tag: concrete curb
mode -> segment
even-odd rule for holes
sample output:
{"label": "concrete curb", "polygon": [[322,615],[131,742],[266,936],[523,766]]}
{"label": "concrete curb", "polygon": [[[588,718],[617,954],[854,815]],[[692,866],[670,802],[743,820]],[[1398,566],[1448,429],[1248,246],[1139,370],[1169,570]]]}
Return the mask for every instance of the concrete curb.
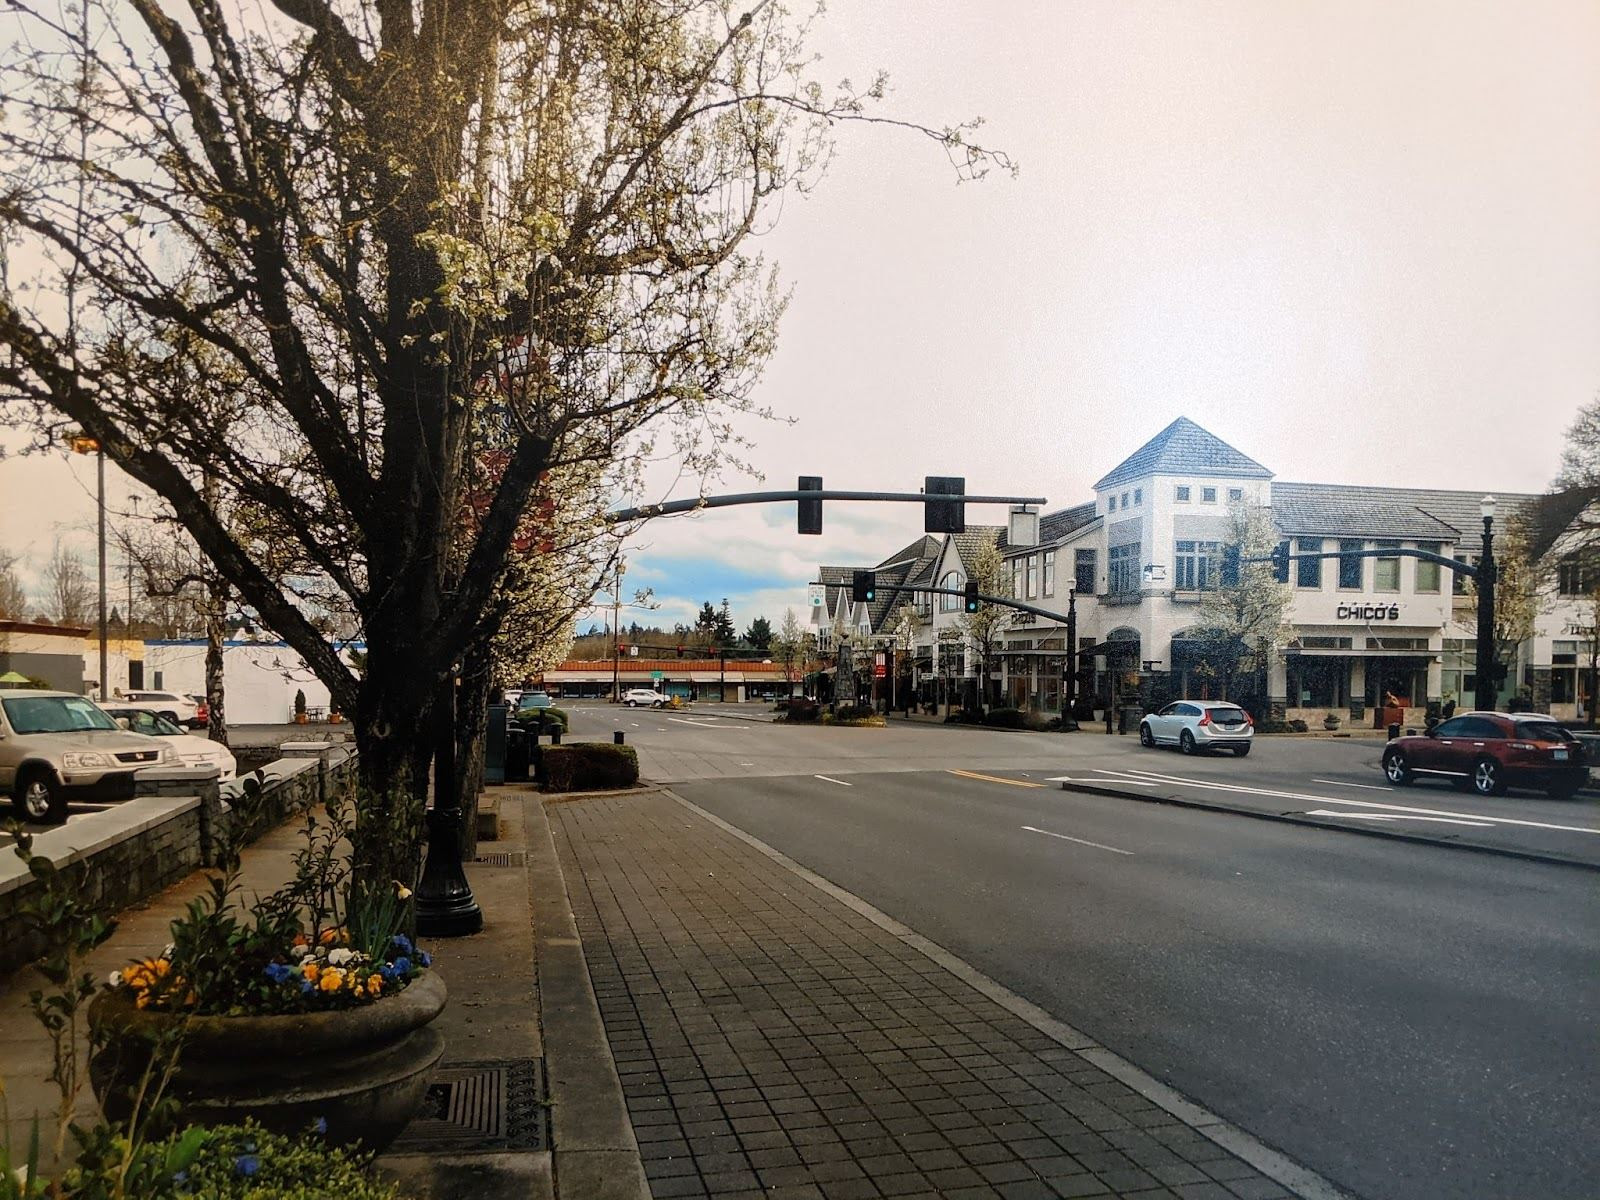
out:
{"label": "concrete curb", "polygon": [[801,865],[759,839],[664,787],[660,791],[688,810],[746,844],[921,953],[1021,1019],[1103,1071],[1303,1200],[1357,1200],[1352,1194],[1189,1099],[1078,1030],[975,969],[971,965],[868,903]]}
{"label": "concrete curb", "polygon": [[1441,838],[1371,826],[1337,824],[1287,812],[1279,813],[1212,801],[1121,791],[1109,786],[1062,782],[1061,790],[1117,799],[1164,805],[1239,816],[1316,829],[1455,850],[1600,873],[1600,864],[1557,855]]}
{"label": "concrete curb", "polygon": [[527,857],[529,898],[535,917],[535,947],[547,1077],[551,1103],[550,1122],[556,1195],[589,1200],[649,1200],[650,1192],[606,1032],[601,1018],[542,797],[532,793],[527,804]]}

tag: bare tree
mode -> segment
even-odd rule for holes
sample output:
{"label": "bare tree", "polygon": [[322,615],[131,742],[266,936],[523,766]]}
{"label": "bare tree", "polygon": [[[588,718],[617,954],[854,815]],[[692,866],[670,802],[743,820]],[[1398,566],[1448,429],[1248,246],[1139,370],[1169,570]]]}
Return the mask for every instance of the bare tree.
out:
{"label": "bare tree", "polygon": [[95,620],[95,591],[80,555],[57,541],[45,568],[44,581],[46,595],[45,602],[55,623],[72,626],[91,625]]}
{"label": "bare tree", "polygon": [[[1191,635],[1199,645],[1198,671],[1217,681],[1222,699],[1236,692],[1241,672],[1249,661],[1258,673],[1265,674],[1268,654],[1285,639],[1292,592],[1289,585],[1278,580],[1270,563],[1247,563],[1241,566],[1237,582],[1204,591]],[[1226,542],[1239,547],[1242,558],[1258,558],[1270,554],[1279,537],[1264,507],[1250,502],[1236,502],[1229,506]]]}
{"label": "bare tree", "polygon": [[[981,712],[991,700],[991,678],[994,660],[1004,633],[1012,624],[1014,610],[1004,606],[982,601],[976,613],[966,613],[958,619],[957,626],[975,648],[979,677],[978,701]],[[974,554],[970,577],[976,581],[981,594],[1007,599],[1012,598],[1012,585],[1009,567],[998,545],[998,534],[992,531]]]}
{"label": "bare tree", "polygon": [[26,613],[29,601],[26,590],[17,571],[18,555],[0,549],[0,619],[21,621],[26,619]]}
{"label": "bare tree", "polygon": [[[731,10],[719,0],[537,0],[505,2],[276,0],[269,17],[206,0],[92,0],[81,31],[59,20],[55,3],[13,0],[14,51],[0,67],[0,90],[11,108],[0,132],[0,225],[11,234],[13,287],[0,300],[0,417],[48,444],[70,424],[95,438],[119,467],[161,498],[242,601],[297,650],[354,720],[374,828],[404,778],[418,796],[432,760],[431,708],[462,655],[494,628],[502,567],[541,476],[584,462],[637,462],[660,445],[700,478],[731,460],[785,301],[768,267],[745,249],[782,192],[816,182],[836,122],[866,119],[884,84],[830,93],[807,77],[803,29],[773,0]],[[258,565],[219,505],[249,504],[286,537],[357,620],[368,647],[364,674],[353,673],[283,579]],[[465,540],[461,534],[476,446],[501,445],[507,456]],[[998,158],[965,142],[966,127],[909,126],[947,151],[962,175],[980,175]]]}

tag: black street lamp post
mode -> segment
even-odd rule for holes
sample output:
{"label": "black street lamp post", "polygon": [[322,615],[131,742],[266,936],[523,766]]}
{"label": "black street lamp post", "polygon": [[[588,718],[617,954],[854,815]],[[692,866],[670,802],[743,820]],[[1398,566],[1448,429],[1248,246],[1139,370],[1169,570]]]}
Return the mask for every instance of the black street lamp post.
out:
{"label": "black street lamp post", "polygon": [[1494,497],[1485,495],[1480,506],[1483,523],[1483,543],[1477,578],[1477,623],[1475,673],[1475,708],[1481,711],[1493,711],[1497,705],[1498,686],[1494,631],[1494,597],[1497,569],[1493,555],[1493,520],[1496,504]]}
{"label": "black street lamp post", "polygon": [[1078,727],[1074,714],[1078,673],[1076,587],[1070,587],[1068,594],[1068,607],[1066,619],[1065,673],[1061,719],[1061,731],[1075,731]]}

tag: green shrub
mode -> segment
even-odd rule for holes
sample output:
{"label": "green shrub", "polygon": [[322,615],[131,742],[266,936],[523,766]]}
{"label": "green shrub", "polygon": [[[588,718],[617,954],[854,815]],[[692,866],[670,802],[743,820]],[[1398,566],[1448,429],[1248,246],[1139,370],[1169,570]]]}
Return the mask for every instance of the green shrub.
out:
{"label": "green shrub", "polygon": [[1309,728],[1308,724],[1305,720],[1297,718],[1288,722],[1289,731],[1296,733],[1304,733],[1309,732]]}
{"label": "green shrub", "polygon": [[608,743],[587,743],[579,742],[541,747],[541,757],[545,780],[545,790],[554,792],[615,789],[629,787],[637,783],[639,775],[637,755],[633,747]]}
{"label": "green shrub", "polygon": [[884,726],[884,719],[868,704],[845,704],[837,706],[833,713],[824,718],[825,722],[832,725],[853,726]]}
{"label": "green shrub", "polygon": [[785,720],[791,722],[814,722],[818,720],[820,713],[820,707],[817,701],[803,697],[796,697],[789,701],[785,711]]}
{"label": "green shrub", "polygon": [[553,706],[544,708],[517,709],[515,721],[525,729],[536,732],[540,727],[542,717],[546,726],[559,725],[563,731],[567,730],[570,722],[568,712],[558,707]]}
{"label": "green shrub", "polygon": [[1021,710],[1014,708],[995,708],[985,713],[982,718],[982,723],[987,726],[1008,729],[1023,729],[1025,725],[1025,715]]}
{"label": "green shrub", "polygon": [[1024,713],[1023,722],[1023,727],[1032,731],[1043,731],[1060,729],[1061,722],[1059,718],[1049,716],[1040,710],[1029,710]]}

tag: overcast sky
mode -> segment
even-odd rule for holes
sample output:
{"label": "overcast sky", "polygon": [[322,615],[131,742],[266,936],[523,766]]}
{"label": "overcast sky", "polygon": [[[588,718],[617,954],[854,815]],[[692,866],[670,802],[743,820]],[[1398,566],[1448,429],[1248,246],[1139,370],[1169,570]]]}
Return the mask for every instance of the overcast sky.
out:
{"label": "overcast sky", "polygon": [[[1600,390],[1600,11],[1594,0],[1192,3],[951,0],[832,0],[815,42],[824,81],[891,72],[890,112],[936,125],[982,114],[981,138],[1013,154],[1022,173],[961,186],[933,144],[892,129],[840,127],[836,160],[816,195],[789,198],[762,247],[794,290],[778,348],[757,398],[796,424],[749,426],[766,486],[792,489],[799,474],[822,474],[828,487],[917,491],[925,474],[964,475],[972,492],[1045,495],[1053,508],[1089,499],[1091,483],[1175,417],[1186,414],[1288,480],[1538,491],[1556,472],[1564,427]],[[792,505],[657,522],[630,549],[627,588],[651,585],[663,607],[640,620],[689,620],[701,601],[730,598],[737,624],[802,608],[816,562],[870,562],[921,535],[920,508],[829,505],[822,538],[797,537]],[[0,544],[43,562],[55,535],[93,520],[90,461],[5,461]],[[747,490],[753,480],[729,477],[716,490]]]}

